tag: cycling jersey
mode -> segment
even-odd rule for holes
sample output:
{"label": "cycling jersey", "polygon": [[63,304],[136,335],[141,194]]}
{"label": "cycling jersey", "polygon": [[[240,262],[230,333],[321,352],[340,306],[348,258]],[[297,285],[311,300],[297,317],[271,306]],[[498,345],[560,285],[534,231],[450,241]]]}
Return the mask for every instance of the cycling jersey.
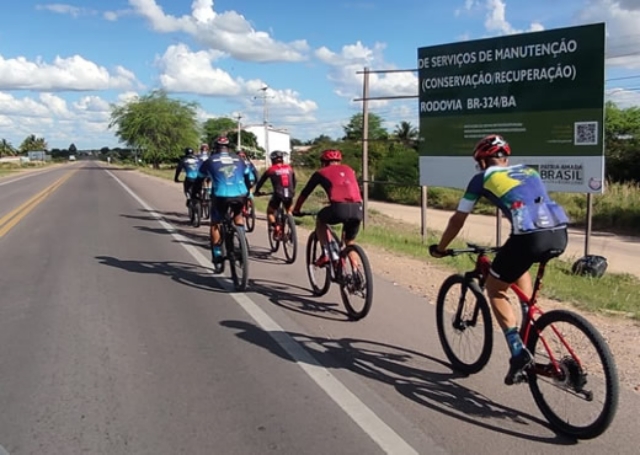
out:
{"label": "cycling jersey", "polygon": [[511,221],[513,234],[524,234],[566,226],[569,220],[563,208],[551,200],[537,170],[524,165],[513,165],[511,166],[492,166],[474,176],[471,180],[463,197],[460,201],[457,210],[469,214],[478,200],[484,196],[501,210],[504,215]]}
{"label": "cycling jersey", "polygon": [[290,165],[283,163],[279,163],[273,165],[265,171],[259,180],[256,186],[256,194],[264,184],[269,177],[273,188],[273,194],[285,199],[291,198],[294,196],[296,183],[295,173],[293,169]]}
{"label": "cycling jersey", "polygon": [[186,179],[194,180],[200,177],[198,170],[200,166],[200,161],[196,156],[192,155],[187,155],[182,158],[177,166],[175,175],[174,180],[178,179],[180,173],[184,170],[186,175]]}
{"label": "cycling jersey", "polygon": [[205,176],[210,178],[212,182],[212,197],[231,198],[245,196],[247,195],[249,186],[249,169],[237,155],[224,152],[213,155],[200,166],[200,173]]}
{"label": "cycling jersey", "polygon": [[333,164],[322,168],[316,171],[311,177],[301,193],[298,201],[298,205],[307,198],[318,185],[324,189],[331,203],[346,203],[363,202],[355,172],[351,167],[341,164]]}
{"label": "cycling jersey", "polygon": [[245,163],[249,169],[250,173],[250,186],[252,186],[256,184],[256,183],[259,179],[259,174],[256,167],[250,160],[246,160]]}

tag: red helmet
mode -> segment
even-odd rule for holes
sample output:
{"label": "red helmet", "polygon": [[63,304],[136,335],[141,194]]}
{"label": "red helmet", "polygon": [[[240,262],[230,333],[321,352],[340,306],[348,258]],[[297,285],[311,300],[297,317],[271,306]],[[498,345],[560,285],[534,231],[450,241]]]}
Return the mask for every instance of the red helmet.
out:
{"label": "red helmet", "polygon": [[202,143],[200,147],[200,151],[209,151],[209,145],[206,143]]}
{"label": "red helmet", "polygon": [[329,149],[324,151],[323,151],[320,157],[320,161],[322,162],[337,161],[341,161],[342,159],[342,154],[340,150],[334,149]]}
{"label": "red helmet", "polygon": [[492,157],[503,157],[511,155],[511,148],[501,135],[493,134],[485,137],[476,144],[473,153],[473,158],[478,161]]}

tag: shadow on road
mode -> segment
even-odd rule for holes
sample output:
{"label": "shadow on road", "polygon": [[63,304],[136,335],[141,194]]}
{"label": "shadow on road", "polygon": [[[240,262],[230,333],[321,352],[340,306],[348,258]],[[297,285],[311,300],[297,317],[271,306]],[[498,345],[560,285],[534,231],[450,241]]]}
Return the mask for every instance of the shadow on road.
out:
{"label": "shadow on road", "polygon": [[250,290],[266,297],[275,305],[290,311],[323,319],[335,321],[351,321],[346,312],[338,309],[339,305],[335,303],[319,301],[313,298],[309,289],[304,288],[294,285],[270,280],[250,279]]}
{"label": "shadow on road", "polygon": [[108,256],[97,256],[95,257],[101,264],[131,272],[143,274],[151,274],[164,275],[181,284],[190,286],[202,290],[228,293],[228,290],[224,288],[220,282],[221,276],[213,276],[209,269],[193,264],[182,262],[166,261],[150,261],[124,260]]}
{"label": "shadow on road", "polygon": [[[220,323],[224,327],[236,330],[236,336],[254,345],[259,346],[282,358],[293,361],[274,340],[285,342],[290,337],[303,347],[317,363],[328,369],[347,370],[367,378],[392,386],[406,398],[452,418],[481,427],[490,431],[533,441],[556,445],[575,445],[576,441],[562,436],[548,437],[536,435],[536,428],[540,426],[549,427],[545,421],[523,412],[495,402],[487,397],[456,382],[462,376],[450,373],[433,372],[423,368],[417,368],[411,364],[428,363],[449,367],[445,362],[418,352],[378,342],[351,338],[332,339],[291,332],[266,331],[255,325],[244,321],[227,320]],[[297,358],[295,362],[305,362],[304,358]]]}

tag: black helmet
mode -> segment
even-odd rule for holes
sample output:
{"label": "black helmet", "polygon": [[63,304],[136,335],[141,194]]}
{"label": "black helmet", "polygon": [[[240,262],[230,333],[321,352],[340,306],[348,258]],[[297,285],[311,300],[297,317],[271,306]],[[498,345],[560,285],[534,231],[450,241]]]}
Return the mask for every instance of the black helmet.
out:
{"label": "black helmet", "polygon": [[186,147],[184,150],[184,154],[186,155],[190,155],[194,154],[194,152],[192,148]]}
{"label": "black helmet", "polygon": [[270,155],[270,159],[272,162],[279,161],[283,161],[284,159],[284,155],[285,155],[283,151],[272,151]]}

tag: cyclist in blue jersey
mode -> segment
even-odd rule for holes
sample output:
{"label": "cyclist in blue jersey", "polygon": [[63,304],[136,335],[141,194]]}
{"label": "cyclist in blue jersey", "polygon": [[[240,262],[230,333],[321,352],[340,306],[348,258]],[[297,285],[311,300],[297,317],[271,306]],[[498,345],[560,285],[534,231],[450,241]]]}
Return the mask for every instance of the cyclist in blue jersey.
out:
{"label": "cyclist in blue jersey", "polygon": [[533,291],[532,279],[528,269],[534,264],[563,253],[567,245],[567,230],[568,218],[563,208],[550,198],[538,172],[533,168],[523,165],[508,165],[508,158],[511,154],[511,147],[501,136],[493,134],[483,138],[476,144],[473,155],[481,171],[472,178],[459,204],[456,212],[452,215],[439,243],[430,247],[430,253],[436,257],[443,257],[447,247],[459,233],[475,204],[481,197],[485,197],[500,209],[512,224],[511,235],[494,258],[486,284],[486,289],[497,320],[504,332],[511,354],[510,367],[504,381],[508,385],[512,385],[525,368],[533,362],[533,356],[523,344],[517,328],[516,317],[507,296],[510,285],[516,283],[529,297]]}
{"label": "cyclist in blue jersey", "polygon": [[212,154],[208,160],[203,163],[200,169],[201,174],[212,180],[211,208],[210,212],[211,226],[210,234],[212,253],[212,262],[217,263],[222,260],[220,243],[221,239],[219,225],[229,208],[233,210],[234,221],[237,226],[244,226],[244,219],[241,212],[245,203],[250,183],[249,169],[242,160],[234,153],[230,153],[228,137],[217,137],[212,147]]}
{"label": "cyclist in blue jersey", "polygon": [[259,179],[259,173],[256,167],[253,163],[247,156],[245,151],[239,149],[238,155],[244,162],[247,167],[249,167],[250,173],[250,189],[255,186]]}
{"label": "cyclist in blue jersey", "polygon": [[202,143],[200,147],[200,151],[198,157],[202,163],[203,162],[206,161],[209,157],[209,151],[210,149],[208,144],[206,143]]}
{"label": "cyclist in blue jersey", "polygon": [[185,148],[184,155],[177,166],[173,182],[180,183],[179,176],[183,170],[186,174],[183,183],[183,190],[187,200],[186,205],[189,206],[189,199],[193,197],[198,197],[200,193],[202,180],[199,171],[200,165],[200,161],[194,154],[193,148]]}

